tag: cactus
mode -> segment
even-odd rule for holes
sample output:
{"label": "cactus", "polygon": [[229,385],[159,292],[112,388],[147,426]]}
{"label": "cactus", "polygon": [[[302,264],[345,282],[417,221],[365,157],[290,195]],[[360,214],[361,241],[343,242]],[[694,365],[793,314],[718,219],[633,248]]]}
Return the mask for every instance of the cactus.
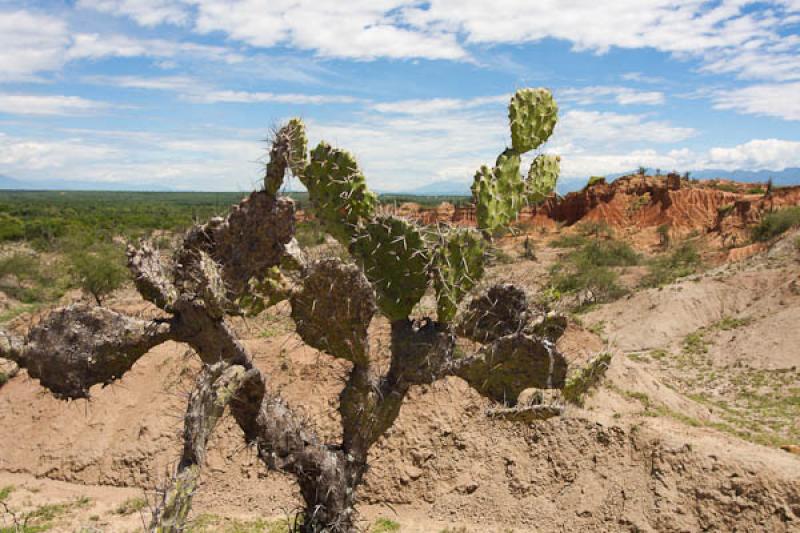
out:
{"label": "cactus", "polygon": [[368,190],[365,179],[352,155],[348,152],[333,148],[322,141],[311,153],[311,160],[303,172],[301,179],[308,190],[312,211],[326,230],[344,245],[349,243],[358,224],[373,217],[377,203],[377,197]]}
{"label": "cactus", "polygon": [[428,281],[427,267],[429,262],[429,254],[421,233],[414,224],[396,217],[377,217],[358,231],[350,246],[351,253],[359,259],[367,277],[375,286],[378,297],[378,305],[382,313],[392,321],[409,317],[412,309],[425,293]]}
{"label": "cactus", "polygon": [[458,229],[451,231],[441,236],[440,241],[433,254],[432,273],[437,302],[437,316],[439,321],[445,323],[451,322],[455,316],[458,304],[483,276],[484,268],[484,257],[486,250],[485,242],[476,231]]}
{"label": "cactus", "polygon": [[511,130],[512,148],[518,153],[522,154],[538,147],[550,137],[557,121],[558,108],[550,91],[541,88],[537,89],[519,89],[512,98],[509,107],[509,118]]}
{"label": "cactus", "polygon": [[[500,154],[493,169],[483,167],[476,176],[473,192],[478,208],[479,231],[463,229],[425,230],[405,219],[375,215],[377,202],[351,154],[320,142],[307,159],[304,126],[295,118],[275,134],[263,188],[232,208],[229,215],[192,228],[170,262],[146,244],[128,251],[130,269],[141,295],[164,311],[160,318],[144,322],[100,307],[74,306],[54,312],[22,337],[0,334],[0,357],[10,359],[57,395],[70,398],[89,396],[92,385],[113,383],[152,347],[167,341],[187,343],[206,365],[189,400],[184,423],[184,450],[170,485],[157,503],[149,531],[183,531],[200,475],[207,441],[227,405],[246,441],[266,465],[294,476],[305,501],[302,532],[350,533],[358,530],[355,505],[357,490],[366,472],[372,446],[391,429],[409,389],[455,375],[465,380],[474,390],[495,402],[513,404],[523,389],[565,387],[566,361],[552,342],[564,328],[561,319],[533,321],[524,292],[510,285],[497,286],[471,300],[460,327],[453,323],[461,302],[483,277],[485,254],[492,234],[513,220],[527,200],[540,200],[554,186],[558,160],[547,155],[536,159],[526,182],[520,174],[520,154],[540,145],[549,135],[555,121],[555,104],[545,90],[522,90],[512,99],[510,112],[513,147]],[[297,335],[310,347],[347,361],[340,369],[348,375],[340,397],[341,443],[319,436],[308,419],[269,388],[269,380],[254,364],[248,348],[237,340],[230,316],[258,312],[284,299],[289,304]],[[308,187],[311,210],[323,227],[350,251],[356,262],[330,258],[309,262],[297,248],[292,200],[277,195],[288,170]],[[372,355],[369,333],[376,309],[389,318],[390,342],[377,357]],[[492,408],[490,415],[529,421],[559,414],[559,407]],[[436,295],[437,318],[409,317],[431,285]],[[578,395],[598,372],[591,368],[569,382]],[[456,344],[459,333],[482,345],[470,354],[463,352],[471,343]]]}
{"label": "cactus", "polygon": [[531,164],[525,184],[525,193],[526,199],[529,204],[536,204],[541,202],[554,191],[560,172],[560,157],[556,156],[541,154],[535,158]]}
{"label": "cactus", "polygon": [[472,193],[475,204],[478,227],[491,236],[514,220],[524,205],[540,202],[553,191],[558,177],[560,160],[558,156],[540,155],[535,158],[524,182],[520,175],[520,161],[521,155],[543,144],[551,135],[556,122],[558,109],[549,91],[545,89],[523,89],[516,92],[509,103],[509,115],[512,143],[512,147],[501,153],[493,169],[484,166],[479,169],[474,178]]}
{"label": "cactus", "polygon": [[303,174],[307,163],[307,139],[303,122],[299,118],[294,118],[276,132],[270,156],[270,160],[266,167],[265,184],[265,192],[272,196],[276,195],[282,184],[287,169],[291,171],[294,176],[299,177]]}
{"label": "cactus", "polygon": [[476,204],[476,212],[478,227],[490,234],[494,234],[498,230],[506,226],[515,219],[519,211],[523,206],[525,186],[520,174],[520,156],[511,150],[507,150],[498,157],[495,167],[491,170],[484,166],[476,173],[472,189],[473,199]]}

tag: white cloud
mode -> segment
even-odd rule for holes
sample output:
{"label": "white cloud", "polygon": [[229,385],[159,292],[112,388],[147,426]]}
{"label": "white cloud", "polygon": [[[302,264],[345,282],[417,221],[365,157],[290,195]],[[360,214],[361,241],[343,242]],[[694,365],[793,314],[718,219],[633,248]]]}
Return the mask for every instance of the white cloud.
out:
{"label": "white cloud", "polygon": [[188,15],[186,7],[171,0],[78,0],[77,6],[83,8],[91,9],[110,14],[121,14],[129,16],[142,26],[153,26],[164,23],[182,24],[186,22]]}
{"label": "white cloud", "polygon": [[695,136],[696,132],[693,128],[674,126],[664,121],[648,120],[645,115],[579,110],[571,110],[562,115],[556,127],[552,142],[556,144],[564,144],[611,149],[623,143],[675,143]]}
{"label": "white cloud", "polygon": [[570,102],[574,102],[583,105],[590,105],[611,100],[621,105],[662,105],[665,101],[665,96],[663,92],[657,91],[642,91],[628,87],[610,86],[591,86],[589,87],[560,89],[555,91],[556,96],[559,101]]}
{"label": "white cloud", "polygon": [[116,150],[107,146],[84,142],[79,139],[50,140],[30,139],[11,137],[0,133],[0,164],[5,171],[12,175],[17,175],[14,171],[21,171],[20,175],[32,171],[44,171],[43,174],[60,171],[69,168],[81,167],[87,163],[112,157],[120,153]]}
{"label": "white cloud", "polygon": [[728,109],[747,114],[778,117],[787,120],[800,120],[800,81],[795,83],[773,84],[767,84],[755,85],[738,89],[719,91],[713,95],[714,107],[718,109]]}
{"label": "white cloud", "polygon": [[433,113],[438,113],[464,110],[499,103],[506,104],[510,101],[511,94],[494,96],[480,97],[468,99],[442,98],[404,100],[400,101],[377,103],[372,105],[371,108],[376,111],[382,113],[418,115],[427,115]]}
{"label": "white cloud", "polygon": [[357,0],[346,2],[331,0],[195,0],[197,10],[196,29],[204,34],[221,30],[234,39],[259,47],[286,45],[301,49],[316,51],[321,56],[363,59],[420,57],[432,59],[462,59],[466,57],[454,34],[410,28],[399,19],[396,10],[409,2],[394,0]]}
{"label": "white cloud", "polygon": [[67,28],[64,22],[54,17],[25,11],[0,11],[0,82],[32,80],[40,72],[58,69],[64,62],[64,50],[69,40]]}
{"label": "white cloud", "polygon": [[88,59],[94,60],[110,57],[120,57],[127,58],[136,57],[173,58],[181,56],[193,56],[215,61],[222,61],[230,63],[242,62],[244,57],[224,47],[200,44],[189,42],[180,42],[161,39],[138,39],[123,35],[113,34],[79,33],[73,36],[72,44],[67,52],[67,58],[71,60]]}
{"label": "white cloud", "polygon": [[5,94],[0,93],[0,113],[23,115],[74,115],[83,114],[101,109],[107,106],[105,103],[74,96]]}
{"label": "white cloud", "polygon": [[139,77],[141,76],[92,76],[84,79],[84,81],[100,85],[111,85],[125,88],[129,88],[151,90],[176,91],[186,92],[196,90],[202,86],[201,82],[187,76]]}
{"label": "white cloud", "polygon": [[342,95],[314,95],[291,93],[254,92],[224,90],[212,91],[194,92],[186,95],[186,98],[194,102],[210,104],[217,103],[276,103],[302,105],[311,104],[348,104],[358,102],[354,97]]}
{"label": "white cloud", "polygon": [[706,168],[740,169],[757,170],[782,170],[788,167],[800,167],[800,142],[775,139],[759,139],[728,148],[712,148],[709,152]]}

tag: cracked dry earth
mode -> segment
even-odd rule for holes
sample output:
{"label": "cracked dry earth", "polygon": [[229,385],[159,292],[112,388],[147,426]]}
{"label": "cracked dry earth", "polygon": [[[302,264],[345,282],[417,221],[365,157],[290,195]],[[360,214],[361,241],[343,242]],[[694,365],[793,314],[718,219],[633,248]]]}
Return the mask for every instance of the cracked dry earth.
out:
{"label": "cracked dry earth", "polygon": [[[800,260],[791,236],[766,253],[657,290],[650,289],[593,310],[569,327],[559,346],[572,363],[579,364],[606,348],[616,354],[606,377],[582,408],[569,407],[563,417],[529,424],[487,418],[489,403],[456,377],[412,390],[395,426],[375,448],[359,506],[364,530],[379,531],[380,518],[391,519],[407,532],[648,531],[800,531],[800,457],[779,447],[799,443],[800,295]],[[0,490],[6,504],[17,511],[46,512],[50,531],[140,531],[153,489],[161,485],[179,453],[185,396],[199,367],[186,346],[169,342],[150,351],[118,384],[92,390],[92,401],[63,402],[52,397],[23,371],[0,389]],[[226,418],[214,435],[193,512],[193,531],[270,531],[301,503],[291,478],[266,470],[250,449],[244,448],[236,424]],[[327,437],[337,437],[337,397],[347,365],[304,346],[292,332],[286,309],[278,309],[253,320],[236,323],[238,333],[288,401],[301,406]],[[538,263],[522,261],[497,268],[493,278],[526,282],[532,291],[551,253],[543,249]],[[131,291],[123,291],[111,307],[144,315],[153,312]],[[377,334],[386,325],[374,323]]]}

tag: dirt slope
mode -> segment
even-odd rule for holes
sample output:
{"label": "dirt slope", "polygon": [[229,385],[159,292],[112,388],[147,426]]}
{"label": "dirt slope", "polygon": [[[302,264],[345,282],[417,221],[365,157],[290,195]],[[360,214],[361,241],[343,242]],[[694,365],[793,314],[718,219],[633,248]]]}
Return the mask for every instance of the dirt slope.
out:
{"label": "dirt slope", "polygon": [[[769,253],[657,290],[646,291],[602,307],[581,319],[601,337],[573,324],[559,346],[576,363],[608,347],[617,352],[605,381],[583,408],[570,407],[564,417],[530,425],[491,419],[484,414],[489,404],[457,378],[413,390],[394,429],[376,447],[360,505],[366,527],[381,515],[400,522],[403,531],[437,531],[461,525],[472,531],[800,531],[800,457],[777,448],[777,439],[797,435],[786,416],[794,404],[755,405],[747,402],[777,389],[778,378],[788,399],[800,392],[797,328],[800,318],[800,296],[796,291],[800,267],[791,235]],[[138,515],[114,512],[123,500],[159,486],[177,456],[184,398],[199,365],[183,345],[169,343],[149,352],[117,385],[93,391],[92,401],[56,401],[23,372],[0,389],[0,486],[15,485],[9,503],[20,508],[34,508],[42,503],[67,502],[64,512],[52,521],[56,532],[91,526],[102,531],[131,531],[140,528]],[[343,364],[306,347],[291,333],[289,322],[280,315],[236,325],[256,361],[291,404],[300,405],[330,439],[337,436],[336,398],[344,375]],[[290,478],[265,470],[242,442],[234,423],[226,419],[213,439],[194,513],[200,524],[209,514],[240,518],[280,518],[298,506],[297,492]],[[684,340],[704,327],[704,353],[684,354]],[[115,300],[114,306],[147,314],[148,308],[128,293]],[[519,282],[522,266],[501,267],[492,277],[502,278],[505,270]],[[729,329],[718,325],[726,318],[742,319]],[[745,400],[736,395],[743,389],[753,393]],[[758,375],[762,381],[742,381]],[[765,419],[771,426],[755,426]]]}

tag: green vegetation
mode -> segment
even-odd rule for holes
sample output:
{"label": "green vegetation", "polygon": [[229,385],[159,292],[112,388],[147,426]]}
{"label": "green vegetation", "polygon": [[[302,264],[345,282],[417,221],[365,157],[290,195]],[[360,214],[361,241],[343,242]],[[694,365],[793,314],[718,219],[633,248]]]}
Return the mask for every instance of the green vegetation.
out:
{"label": "green vegetation", "polygon": [[126,500],[115,509],[114,513],[121,515],[129,515],[140,511],[147,507],[147,502],[145,498],[141,497],[134,497]]}
{"label": "green vegetation", "polygon": [[640,284],[644,287],[659,287],[671,283],[679,278],[684,277],[697,272],[702,265],[701,257],[695,244],[690,241],[684,241],[669,254],[658,256],[649,261],[649,271]]}
{"label": "green vegetation", "polygon": [[626,290],[618,284],[618,273],[611,268],[635,265],[639,263],[639,256],[627,243],[614,240],[591,240],[579,236],[580,242],[574,250],[564,256],[550,268],[550,289],[561,294],[575,294],[587,291],[591,292],[595,302],[613,301],[625,294]]}
{"label": "green vegetation", "polygon": [[765,215],[761,222],[753,229],[752,236],[753,240],[762,242],[770,240],[781,235],[791,228],[796,226],[800,226],[800,206],[793,206],[769,213]]}
{"label": "green vegetation", "polygon": [[[33,510],[28,512],[15,512],[8,508],[5,509],[6,514],[13,514],[13,525],[6,527],[0,527],[0,533],[38,533],[47,531],[54,527],[54,521],[75,510],[87,507],[91,502],[90,498],[83,496],[71,502],[52,504],[47,504],[40,506]],[[14,487],[8,486],[0,490],[0,503],[7,499]]]}
{"label": "green vegetation", "polygon": [[562,393],[565,400],[579,406],[583,405],[584,398],[588,391],[598,383],[605,374],[611,362],[612,354],[607,352],[599,354],[590,360],[585,366],[578,369],[573,375],[568,378]]}
{"label": "green vegetation", "polygon": [[188,524],[185,530],[188,533],[290,533],[297,530],[297,526],[302,522],[287,518],[269,521],[259,518],[248,520],[244,520],[228,518],[206,513],[199,516],[194,520]]}
{"label": "green vegetation", "polygon": [[374,523],[370,529],[370,533],[391,533],[395,532],[400,531],[401,528],[399,523],[390,519],[384,518],[378,518]]}
{"label": "green vegetation", "polygon": [[68,256],[70,265],[69,269],[75,285],[94,298],[98,305],[102,305],[103,299],[121,286],[128,278],[128,273],[125,267],[125,258],[124,253],[120,247],[111,243],[104,244],[100,243],[87,249],[71,251]]}

